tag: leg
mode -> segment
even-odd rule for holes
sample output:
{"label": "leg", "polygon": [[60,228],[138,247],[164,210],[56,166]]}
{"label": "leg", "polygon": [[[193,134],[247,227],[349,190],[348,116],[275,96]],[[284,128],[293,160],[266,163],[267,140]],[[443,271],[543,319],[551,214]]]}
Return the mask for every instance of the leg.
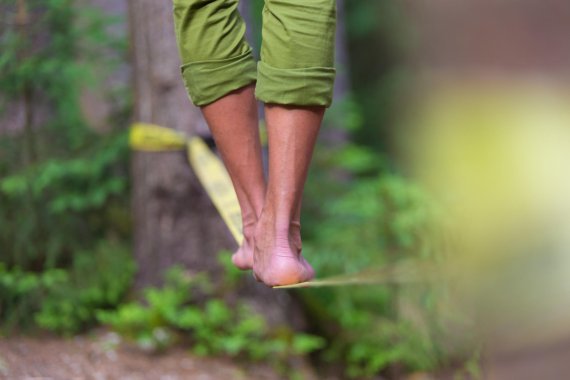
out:
{"label": "leg", "polygon": [[312,268],[301,256],[301,246],[299,216],[302,194],[313,150],[324,112],[324,107],[289,107],[274,105],[267,105],[266,110],[269,144],[269,180],[265,204],[255,235],[256,248],[254,262],[254,270],[257,277],[270,286],[296,283],[311,280],[314,275]]}
{"label": "leg", "polygon": [[253,229],[261,212],[265,191],[265,184],[262,171],[261,150],[259,138],[257,110],[253,84],[256,79],[256,69],[251,50],[245,39],[245,25],[237,10],[238,0],[173,0],[174,10],[175,30],[182,63],[181,69],[185,85],[194,104],[200,106],[213,135],[233,183],[242,212],[244,243],[232,258],[234,263],[241,269],[250,269],[253,264]]}
{"label": "leg", "polygon": [[265,203],[255,234],[254,272],[259,279],[270,286],[291,284],[311,280],[315,273],[301,255],[300,216],[301,198],[313,150],[325,109],[331,104],[335,72],[334,65],[334,42],[336,15],[335,0],[265,0],[263,19],[263,43],[258,71],[256,96],[266,104],[266,115],[269,143],[269,180]]}
{"label": "leg", "polygon": [[265,181],[262,168],[261,149],[258,125],[257,103],[254,97],[254,86],[248,86],[231,93],[208,105],[202,107],[202,111],[213,135],[233,183],[242,213],[244,242],[232,258],[233,263],[240,269],[251,269],[253,265],[253,240],[254,228],[261,213],[265,196]]}

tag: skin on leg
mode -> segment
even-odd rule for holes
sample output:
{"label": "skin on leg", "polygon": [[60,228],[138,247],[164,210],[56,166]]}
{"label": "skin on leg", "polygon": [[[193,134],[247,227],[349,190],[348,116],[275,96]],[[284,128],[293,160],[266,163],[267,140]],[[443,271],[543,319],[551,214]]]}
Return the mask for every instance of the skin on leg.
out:
{"label": "skin on leg", "polygon": [[257,278],[269,286],[287,285],[311,280],[314,276],[314,271],[301,255],[300,225],[299,221],[302,195],[313,151],[324,113],[325,107],[299,107],[268,104],[266,108],[266,119],[269,143],[269,175],[264,207],[255,231],[254,272]]}
{"label": "skin on leg", "polygon": [[253,242],[255,227],[263,207],[266,189],[262,166],[261,145],[259,135],[257,105],[254,95],[254,85],[250,85],[232,92],[212,103],[202,107],[202,111],[230,176],[241,208],[242,216],[244,240],[242,245],[232,256],[233,263],[239,268],[244,270],[253,268]]}

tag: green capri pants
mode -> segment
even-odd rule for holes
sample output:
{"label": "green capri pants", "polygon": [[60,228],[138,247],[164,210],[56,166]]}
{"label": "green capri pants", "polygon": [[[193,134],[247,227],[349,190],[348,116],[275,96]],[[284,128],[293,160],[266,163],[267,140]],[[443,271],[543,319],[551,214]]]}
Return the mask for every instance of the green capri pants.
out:
{"label": "green capri pants", "polygon": [[336,0],[264,0],[261,57],[257,65],[253,57],[252,50],[245,38],[245,24],[238,11],[238,0],[173,0],[175,29],[182,64],[181,69],[185,85],[193,103],[198,106],[207,105],[229,93],[257,81],[255,95],[261,102],[285,105],[312,106],[331,106],[335,74],[334,63],[335,30],[336,26]]}

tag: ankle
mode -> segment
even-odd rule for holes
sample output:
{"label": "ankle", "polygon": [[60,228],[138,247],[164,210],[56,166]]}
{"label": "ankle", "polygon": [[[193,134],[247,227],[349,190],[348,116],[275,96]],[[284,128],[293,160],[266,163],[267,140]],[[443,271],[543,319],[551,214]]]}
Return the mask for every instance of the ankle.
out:
{"label": "ankle", "polygon": [[280,250],[295,251],[299,251],[300,247],[300,234],[299,229],[287,222],[278,222],[268,218],[262,217],[258,223],[255,232],[255,241],[271,241],[271,245],[275,248]]}
{"label": "ankle", "polygon": [[256,229],[257,224],[257,220],[243,220],[242,223],[242,230],[243,236],[246,241],[251,242],[254,237]]}

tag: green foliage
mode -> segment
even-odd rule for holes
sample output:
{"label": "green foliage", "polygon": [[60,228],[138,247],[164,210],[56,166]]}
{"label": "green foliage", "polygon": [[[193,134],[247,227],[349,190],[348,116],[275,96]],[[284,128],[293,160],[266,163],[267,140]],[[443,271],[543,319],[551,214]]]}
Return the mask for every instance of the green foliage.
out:
{"label": "green foliage", "polygon": [[41,303],[46,294],[51,293],[56,287],[61,286],[69,281],[69,277],[67,272],[62,270],[56,269],[49,270],[39,274],[29,272],[25,272],[17,268],[8,271],[4,264],[0,263],[0,320],[4,329],[10,330],[16,327],[25,328],[33,324],[35,315],[41,307]]}
{"label": "green foliage", "polygon": [[63,286],[55,287],[43,300],[40,311],[35,315],[35,320],[38,326],[48,330],[66,334],[75,333],[93,324],[96,320],[94,311],[117,306],[122,301],[131,285],[135,271],[135,266],[129,248],[125,246],[102,241],[93,251],[78,251],[74,257],[68,280]]}
{"label": "green foliage", "polygon": [[0,190],[10,201],[28,195],[39,198],[47,194],[51,195],[47,200],[46,209],[51,215],[55,216],[72,212],[81,212],[99,208],[111,197],[125,192],[127,183],[126,178],[120,173],[113,173],[113,165],[117,162],[126,158],[128,146],[126,133],[122,133],[109,139],[103,139],[101,144],[78,158],[64,159],[52,159],[30,168],[25,172],[12,175],[0,180]]}
{"label": "green foliage", "polygon": [[115,311],[102,311],[98,313],[98,319],[123,335],[136,341],[142,348],[150,350],[161,350],[177,342],[189,344],[196,355],[220,355],[243,358],[249,360],[265,360],[279,366],[286,362],[290,357],[307,354],[323,347],[324,343],[322,338],[305,334],[295,334],[287,329],[271,330],[265,320],[244,303],[237,302],[231,303],[214,294],[208,278],[203,275],[191,276],[178,266],[167,271],[165,284],[160,288],[147,288],[144,292],[144,302],[134,302],[123,305]]}
{"label": "green foliage", "polygon": [[[316,152],[316,167],[307,188],[308,204],[319,205],[307,209],[305,228],[304,254],[313,265],[320,277],[382,268],[405,260],[417,263],[438,261],[442,254],[442,242],[437,235],[441,221],[439,210],[416,184],[389,169],[386,160],[366,147],[349,144],[336,150],[322,147]],[[388,286],[344,287],[303,290],[301,295],[311,315],[322,328],[322,334],[336,337],[323,353],[323,358],[333,361],[345,361],[346,375],[355,378],[374,376],[394,365],[417,371],[434,370],[446,361],[443,348],[438,346],[436,337],[442,326],[433,317],[433,299],[438,295],[428,286]],[[334,177],[334,170],[343,170],[350,181],[340,181]]]}
{"label": "green foliage", "polygon": [[356,132],[361,128],[364,122],[363,117],[363,112],[356,99],[353,94],[345,94],[342,98],[336,99],[332,107],[329,108],[325,114],[324,119],[324,124],[333,125],[338,128],[341,128],[349,132]]}
{"label": "green foliage", "polygon": [[406,19],[408,14],[402,2],[395,0],[362,0],[358,1],[344,1],[347,44],[350,53],[347,57],[349,61],[352,96],[361,111],[362,127],[353,133],[352,140],[360,144],[384,151],[391,150],[390,140],[395,129],[394,118],[400,112],[404,113],[408,111],[402,103],[403,97],[407,89],[411,76],[403,57],[407,56],[414,43],[413,23]]}
{"label": "green foliage", "polygon": [[[115,20],[111,20],[73,0],[28,0],[20,2],[0,0],[3,21],[0,26],[0,112],[22,109],[23,128],[0,136],[0,294],[0,326],[6,330],[38,327],[65,334],[75,333],[93,324],[95,310],[114,306],[119,303],[130,285],[133,274],[133,262],[126,244],[130,231],[127,177],[128,151],[126,132],[98,134],[89,127],[84,117],[79,97],[88,86],[91,90],[104,81],[94,81],[95,74],[105,76],[121,58],[125,42],[111,34],[108,29]],[[123,130],[127,120],[124,116],[129,101],[120,100],[111,102],[118,105],[114,111],[115,123],[109,130],[119,127]]]}
{"label": "green foliage", "polygon": [[23,171],[9,175],[0,180],[0,198],[5,206],[0,211],[0,223],[4,226],[0,232],[0,244],[3,249],[3,261],[8,265],[16,265],[36,269],[39,265],[51,268],[65,261],[69,255],[77,250],[88,248],[99,236],[111,231],[115,234],[128,231],[128,213],[126,199],[127,188],[126,169],[126,161],[128,150],[126,134],[122,133],[101,140],[100,144],[72,159],[48,159]]}
{"label": "green foliage", "polygon": [[364,377],[373,375],[395,363],[403,363],[413,369],[433,369],[436,364],[428,352],[433,349],[431,342],[420,336],[409,323],[386,320],[381,320],[377,323],[383,325],[376,327],[370,337],[356,341],[348,347],[346,359],[348,365],[347,374],[351,377]]}
{"label": "green foliage", "polygon": [[125,246],[115,243],[101,242],[91,251],[80,251],[75,254],[69,270],[49,269],[40,273],[26,272],[19,269],[7,270],[4,265],[0,265],[0,320],[4,329],[38,327],[64,334],[72,334],[92,325],[95,321],[95,311],[116,306],[123,298],[131,285],[134,273],[134,263],[129,251]]}
{"label": "green foliage", "polygon": [[[8,271],[16,267],[35,272],[66,266],[76,251],[90,249],[103,236],[128,237],[129,225],[127,176],[128,152],[126,133],[96,134],[88,125],[83,115],[79,96],[88,86],[91,90],[104,81],[94,81],[95,74],[103,76],[114,68],[124,50],[124,42],[110,33],[109,28],[115,21],[71,0],[28,0],[21,2],[0,0],[6,22],[0,25],[0,111],[9,111],[18,107],[24,111],[23,129],[0,136],[0,227],[1,259]],[[129,101],[115,101],[115,93],[109,93],[113,103],[118,105],[114,112],[116,124],[110,126],[123,128],[127,120],[123,115]]]}
{"label": "green foliage", "polygon": [[[94,83],[92,74],[94,66],[110,64],[103,59],[109,54],[100,54],[104,47],[108,48],[115,39],[106,31],[110,21],[105,22],[99,14],[83,6],[80,11],[74,0],[28,0],[24,2],[28,15],[27,24],[19,28],[16,21],[21,8],[12,1],[1,0],[8,14],[4,16],[10,20],[3,29],[0,41],[0,99],[6,100],[5,107],[9,106],[8,100],[27,96],[33,99],[33,103],[43,103],[50,107],[50,115],[44,122],[44,128],[35,132],[42,134],[41,138],[49,136],[51,140],[51,146],[40,147],[49,152],[53,152],[59,149],[78,149],[94,136],[86,127],[79,102],[80,91],[83,86]],[[89,61],[93,56],[98,59]]]}

